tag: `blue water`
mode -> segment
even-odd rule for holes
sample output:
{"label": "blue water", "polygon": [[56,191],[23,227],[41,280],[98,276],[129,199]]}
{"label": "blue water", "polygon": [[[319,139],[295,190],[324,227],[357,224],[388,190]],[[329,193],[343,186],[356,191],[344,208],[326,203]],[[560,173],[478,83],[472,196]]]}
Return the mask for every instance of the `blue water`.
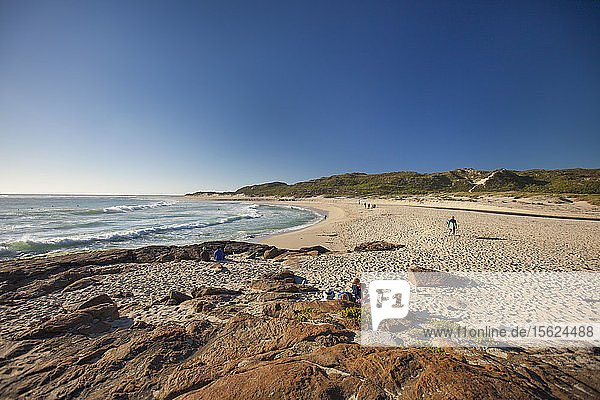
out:
{"label": "blue water", "polygon": [[52,196],[0,195],[0,259],[34,255],[96,249],[140,247],[153,244],[176,245],[199,243],[204,241],[225,239],[246,240],[267,234],[291,229],[317,222],[321,217],[310,210],[293,207],[264,205],[236,202],[205,202],[164,198],[146,198],[130,196]]}

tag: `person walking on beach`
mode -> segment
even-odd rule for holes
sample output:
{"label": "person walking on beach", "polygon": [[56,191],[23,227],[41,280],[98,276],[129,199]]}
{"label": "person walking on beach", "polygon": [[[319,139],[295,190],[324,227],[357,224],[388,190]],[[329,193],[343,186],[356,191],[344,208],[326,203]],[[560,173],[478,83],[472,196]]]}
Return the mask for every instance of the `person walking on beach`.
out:
{"label": "person walking on beach", "polygon": [[449,229],[449,234],[454,235],[456,235],[458,228],[458,224],[454,216],[452,216],[451,219],[447,220],[447,224]]}

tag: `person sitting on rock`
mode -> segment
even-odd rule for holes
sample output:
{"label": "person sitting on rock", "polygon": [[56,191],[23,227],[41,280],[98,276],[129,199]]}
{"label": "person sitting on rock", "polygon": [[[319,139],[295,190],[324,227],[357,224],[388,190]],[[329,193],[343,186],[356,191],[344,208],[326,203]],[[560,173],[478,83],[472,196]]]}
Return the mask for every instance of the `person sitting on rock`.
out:
{"label": "person sitting on rock", "polygon": [[200,255],[200,260],[203,261],[210,261],[210,252],[205,248],[207,247],[203,247],[201,252]]}
{"label": "person sitting on rock", "polygon": [[355,302],[359,302],[361,298],[361,294],[360,279],[356,277],[353,281],[352,287],[351,288],[352,296]]}
{"label": "person sitting on rock", "polygon": [[335,292],[331,289],[325,289],[327,290],[323,291],[323,299],[324,301],[329,300],[334,300],[335,298]]}
{"label": "person sitting on rock", "polygon": [[352,301],[352,297],[351,293],[345,291],[338,293],[338,299],[345,301]]}
{"label": "person sitting on rock", "polygon": [[217,248],[217,249],[214,253],[214,257],[215,261],[223,261],[225,257],[224,252],[222,249],[223,248]]}

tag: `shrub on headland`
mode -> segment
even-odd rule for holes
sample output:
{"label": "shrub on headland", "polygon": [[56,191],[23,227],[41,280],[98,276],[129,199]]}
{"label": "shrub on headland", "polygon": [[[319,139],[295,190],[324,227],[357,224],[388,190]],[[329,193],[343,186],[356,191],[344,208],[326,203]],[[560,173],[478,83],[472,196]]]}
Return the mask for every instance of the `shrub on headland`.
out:
{"label": "shrub on headland", "polygon": [[282,182],[274,182],[243,187],[234,193],[250,196],[307,197],[316,196],[344,196],[357,197],[409,195],[439,193],[494,192],[545,193],[600,194],[600,169],[529,170],[525,171],[514,171],[502,169],[491,171],[485,171],[463,168],[445,172],[423,173],[407,171],[382,173],[378,174],[350,173],[319,178],[290,185]]}

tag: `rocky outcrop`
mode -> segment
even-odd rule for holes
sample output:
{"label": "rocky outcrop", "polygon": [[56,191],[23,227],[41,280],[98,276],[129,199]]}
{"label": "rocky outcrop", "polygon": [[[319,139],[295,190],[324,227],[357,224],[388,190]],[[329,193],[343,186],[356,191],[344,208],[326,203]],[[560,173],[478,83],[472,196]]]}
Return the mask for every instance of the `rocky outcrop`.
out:
{"label": "rocky outcrop", "polygon": [[150,246],[134,249],[117,249],[76,253],[63,255],[16,259],[0,261],[0,281],[14,283],[29,278],[33,278],[38,275],[52,275],[74,267],[91,266],[102,266],[126,263],[144,263],[189,260],[198,260],[203,248],[213,251],[223,247],[225,254],[238,254],[258,250],[263,252],[271,246],[253,243],[230,241],[212,241],[198,244],[183,246]]}
{"label": "rocky outcrop", "polygon": [[318,245],[316,246],[306,247],[300,248],[299,252],[302,253],[311,253],[322,254],[330,252],[330,250],[322,246]]}
{"label": "rocky outcrop", "polygon": [[199,244],[184,246],[151,246],[135,249],[120,249],[86,252],[62,255],[8,260],[0,261],[0,304],[6,304],[21,299],[31,299],[50,293],[58,291],[78,290],[95,283],[92,277],[97,275],[122,273],[126,267],[118,264],[126,264],[198,260],[204,248],[211,252],[219,248],[223,248],[226,254],[248,253],[250,255],[258,253],[262,256],[266,250],[274,248],[270,246],[253,243],[230,241],[213,241]]}
{"label": "rocky outcrop", "polygon": [[[307,399],[417,399],[430,398],[491,399],[502,398],[525,399],[600,399],[600,366],[598,349],[533,349],[367,348],[356,343],[359,321],[357,304],[340,300],[316,301],[291,271],[283,270],[261,276],[240,290],[207,286],[195,288],[191,295],[172,292],[167,298],[179,303],[178,307],[161,306],[163,310],[186,309],[190,312],[178,322],[165,325],[121,318],[113,300],[104,293],[77,303],[65,304],[55,317],[44,321],[21,337],[12,339],[0,338],[0,398],[131,399],[229,399],[252,398]],[[60,272],[86,273],[84,269],[114,273],[120,266],[83,266]],[[69,281],[75,275],[59,275]]]}
{"label": "rocky outcrop", "polygon": [[82,334],[91,334],[108,331],[111,327],[106,321],[113,321],[119,318],[119,314],[117,306],[111,298],[104,294],[92,298],[79,304],[69,305],[64,307],[67,313],[58,315],[43,323],[38,327],[24,334],[20,339],[40,339],[47,338],[75,331]]}
{"label": "rocky outcrop", "polygon": [[83,289],[89,286],[99,284],[98,280],[95,279],[91,277],[86,277],[81,279],[80,279],[69,285],[63,289],[63,292],[67,292],[72,291]]}
{"label": "rocky outcrop", "polygon": [[287,293],[310,292],[315,292],[320,290],[311,286],[296,284],[294,275],[291,271],[285,270],[278,272],[265,274],[251,283],[250,287],[254,289],[266,292],[282,292]]}
{"label": "rocky outcrop", "polygon": [[283,249],[279,249],[275,247],[273,247],[268,249],[264,252],[263,257],[265,259],[273,259],[278,256],[284,253],[286,251]]}
{"label": "rocky outcrop", "polygon": [[355,246],[354,250],[355,252],[378,251],[386,251],[395,250],[399,248],[406,247],[401,244],[395,244],[383,241],[373,241],[369,242],[358,244],[360,245]]}
{"label": "rocky outcrop", "polygon": [[264,315],[271,317],[278,317],[295,318],[298,314],[298,312],[305,314],[338,314],[343,310],[347,308],[360,306],[358,304],[350,301],[338,300],[319,301],[313,300],[308,301],[286,302],[270,301],[263,308]]}
{"label": "rocky outcrop", "polygon": [[172,290],[170,294],[170,300],[172,300],[177,304],[184,302],[192,299],[192,297],[188,295],[178,291]]}
{"label": "rocky outcrop", "polygon": [[77,311],[66,314],[57,316],[44,323],[39,327],[34,329],[23,336],[23,339],[37,339],[55,336],[69,331],[79,326],[93,321],[92,315],[83,311]]}
{"label": "rocky outcrop", "polygon": [[[519,351],[436,348],[365,348],[353,342],[356,333],[335,323],[303,321],[295,319],[252,315],[241,312],[222,323],[198,318],[182,326],[154,326],[138,324],[129,329],[119,329],[103,334],[86,337],[74,332],[45,339],[4,342],[0,343],[0,398],[137,399],[149,398],[178,400],[259,398],[302,399],[413,399],[436,398],[487,399],[507,398],[520,399],[589,399],[599,397],[598,370],[554,365],[542,360],[535,352]],[[333,316],[346,305],[332,301],[323,306],[313,303],[302,303],[298,307],[317,307]],[[598,356],[593,349],[580,349],[582,365]],[[557,352],[558,357],[549,359],[556,362],[563,353]]]}
{"label": "rocky outcrop", "polygon": [[270,248],[266,250],[263,254],[263,258],[265,259],[282,260],[290,256],[305,255],[317,256],[318,255],[330,252],[330,250],[322,246],[313,246],[311,247],[304,247],[297,250],[291,250],[279,249],[275,247]]}
{"label": "rocky outcrop", "polygon": [[225,288],[206,286],[203,286],[192,289],[192,296],[195,298],[199,298],[209,296],[223,296],[221,295],[230,296],[234,296],[238,295],[242,293],[241,291]]}
{"label": "rocky outcrop", "polygon": [[65,309],[70,310],[81,310],[103,304],[114,304],[114,302],[108,295],[104,294],[100,294],[89,299],[83,302],[64,306]]}
{"label": "rocky outcrop", "polygon": [[[322,246],[308,247],[295,251],[291,251],[261,244],[231,241],[212,241],[194,245],[180,246],[151,246],[135,249],[113,250],[86,252],[63,255],[29,258],[0,261],[0,304],[8,304],[17,300],[34,298],[58,291],[67,291],[78,290],[98,283],[93,277],[99,275],[122,273],[129,267],[122,264],[165,262],[175,262],[185,260],[200,260],[203,249],[207,249],[211,253],[218,248],[224,249],[225,254],[235,254],[246,253],[249,258],[260,257],[270,259],[281,257],[281,261],[290,255],[309,254],[322,254],[330,251]],[[215,264],[215,273],[227,271],[224,265]]]}

